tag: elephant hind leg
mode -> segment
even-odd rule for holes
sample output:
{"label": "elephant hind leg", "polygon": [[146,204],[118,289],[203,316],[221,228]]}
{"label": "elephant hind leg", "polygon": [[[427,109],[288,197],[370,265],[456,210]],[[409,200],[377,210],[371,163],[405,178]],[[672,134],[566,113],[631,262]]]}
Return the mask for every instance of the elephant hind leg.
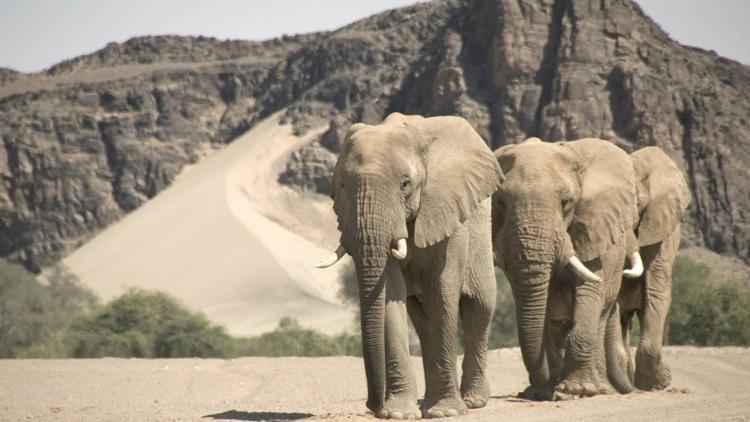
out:
{"label": "elephant hind leg", "polygon": [[427,374],[427,369],[428,355],[430,348],[429,332],[428,327],[427,316],[422,303],[416,296],[409,296],[407,299],[407,309],[410,320],[411,320],[419,339],[421,349],[424,373]]}
{"label": "elephant hind leg", "polygon": [[648,391],[653,390],[660,390],[665,388],[671,383],[671,372],[669,366],[663,362],[661,353],[663,338],[664,327],[666,316],[648,310],[644,310],[638,314],[641,326],[641,336],[635,359],[635,366],[634,383],[637,388]]}
{"label": "elephant hind leg", "polygon": [[663,362],[661,353],[664,337],[667,315],[671,300],[671,289],[672,267],[679,241],[679,229],[668,238],[661,243],[642,248],[642,253],[647,270],[645,276],[645,292],[643,306],[638,315],[641,328],[641,335],[636,357],[635,386],[643,390],[657,390],[666,388],[671,381],[671,372],[668,366]]}
{"label": "elephant hind leg", "polygon": [[489,383],[486,372],[487,360],[487,353],[491,319],[493,315],[495,306],[494,295],[489,294],[485,296],[473,297],[464,295],[460,302],[460,309],[464,330],[464,343],[465,351],[462,366],[462,376],[460,390],[462,398],[468,408],[481,408],[487,404],[490,393]]}

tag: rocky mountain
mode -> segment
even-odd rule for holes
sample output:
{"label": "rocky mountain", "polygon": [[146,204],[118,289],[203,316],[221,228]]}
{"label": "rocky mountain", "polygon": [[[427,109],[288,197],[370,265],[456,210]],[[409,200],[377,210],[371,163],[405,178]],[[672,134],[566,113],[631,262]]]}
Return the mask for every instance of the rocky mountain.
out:
{"label": "rocky mountain", "polygon": [[334,31],[256,42],[168,36],[136,38],[60,64],[36,75],[0,70],[0,254],[36,270],[54,261],[170,184],[187,164],[194,163],[279,109],[287,108],[285,119],[300,133],[328,124],[329,128],[320,139],[294,153],[279,180],[310,192],[328,193],[332,168],[345,129],[354,121],[376,122],[392,111],[429,115],[458,114],[468,118],[493,148],[534,136],[553,141],[593,136],[611,140],[629,151],[652,144],[664,148],[686,173],[694,198],[684,233],[685,243],[750,262],[750,200],[746,185],[750,172],[744,162],[750,160],[750,68],[705,51],[677,44],[631,0],[440,0],[377,14]]}

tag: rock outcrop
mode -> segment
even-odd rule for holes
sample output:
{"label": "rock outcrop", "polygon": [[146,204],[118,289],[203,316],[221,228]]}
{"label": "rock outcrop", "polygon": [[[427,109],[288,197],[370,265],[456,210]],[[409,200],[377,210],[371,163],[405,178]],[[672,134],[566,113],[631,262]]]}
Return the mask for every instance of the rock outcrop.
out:
{"label": "rock outcrop", "polygon": [[466,117],[493,148],[533,136],[552,141],[592,136],[611,140],[629,151],[648,145],[661,146],[684,170],[694,197],[687,222],[683,225],[685,242],[750,262],[750,200],[745,187],[750,171],[743,163],[750,160],[750,70],[747,66],[674,42],[630,0],[446,0],[387,11],[334,31],[256,42],[183,37],[142,37],[120,44],[110,44],[98,52],[61,63],[44,72],[28,75],[0,69],[0,254],[36,270],[52,262],[170,184],[186,164],[195,162],[276,110],[287,108],[285,119],[301,133],[328,123],[331,128],[318,140],[294,153],[279,180],[303,189],[328,194],[335,155],[351,121],[377,122],[391,111],[429,115],[456,114]]}
{"label": "rock outcrop", "polygon": [[[750,196],[746,194],[750,171],[743,163],[750,158],[750,68],[710,52],[677,44],[632,1],[555,0],[543,1],[480,0],[454,4],[430,40],[422,46],[418,57],[396,91],[387,96],[385,112],[367,117],[374,122],[390,111],[428,115],[459,114],[470,120],[493,148],[533,136],[552,141],[594,136],[610,140],[629,151],[653,144],[662,148],[683,168],[694,197],[684,229],[685,243],[739,258],[750,264]],[[351,121],[363,119],[357,112],[348,114]],[[293,159],[302,160],[315,154],[300,153]],[[289,170],[305,167],[293,162]]]}

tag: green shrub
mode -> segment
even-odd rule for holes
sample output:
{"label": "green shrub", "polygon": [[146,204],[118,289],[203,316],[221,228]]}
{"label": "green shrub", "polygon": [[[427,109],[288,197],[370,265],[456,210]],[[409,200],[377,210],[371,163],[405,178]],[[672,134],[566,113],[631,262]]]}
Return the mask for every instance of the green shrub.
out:
{"label": "green shrub", "polygon": [[23,267],[0,260],[0,357],[6,358],[17,357],[58,358],[66,357],[67,353],[62,338],[72,319],[94,307],[97,300],[94,294],[81,286],[75,276],[59,265],[54,267],[46,278],[46,283],[39,282],[34,275],[26,271]]}
{"label": "green shrub", "polygon": [[317,330],[301,327],[295,319],[285,317],[280,320],[277,330],[243,340],[240,354],[246,356],[335,356],[346,355],[361,356],[362,349],[360,336],[356,334],[342,333],[334,336],[330,336]]}
{"label": "green shrub", "polygon": [[190,312],[175,299],[164,293],[132,289],[91,314],[77,318],[70,327],[64,339],[72,357],[84,357],[88,358],[108,356],[117,357],[229,357],[234,355],[234,340],[223,329],[210,323],[203,314]]}
{"label": "green shrub", "polygon": [[743,345],[750,345],[750,292],[736,281],[717,281],[712,279],[710,268],[684,257],[678,257],[673,268],[672,302],[668,319],[667,339],[669,344],[708,346]]}

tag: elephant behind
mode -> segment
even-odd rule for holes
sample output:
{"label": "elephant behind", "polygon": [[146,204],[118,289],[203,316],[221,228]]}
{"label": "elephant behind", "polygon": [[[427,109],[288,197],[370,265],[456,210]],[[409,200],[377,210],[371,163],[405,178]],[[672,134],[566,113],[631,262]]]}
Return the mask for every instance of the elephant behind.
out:
{"label": "elephant behind", "polygon": [[[468,407],[483,407],[489,399],[489,385],[486,376],[486,357],[489,326],[494,309],[496,289],[490,232],[491,195],[500,186],[503,176],[491,150],[466,120],[458,117],[424,118],[393,113],[378,125],[354,124],[347,134],[335,168],[332,196],[341,234],[341,244],[334,254],[318,266],[332,266],[345,252],[351,255],[355,263],[359,284],[363,353],[368,389],[367,407],[380,418],[405,418],[455,416],[466,412]],[[422,346],[426,389],[421,411],[417,406],[416,382],[408,349],[407,312],[415,326]],[[461,384],[457,382],[455,368],[459,315],[464,327],[465,351]]]}
{"label": "elephant behind", "polygon": [[680,223],[690,202],[690,192],[682,173],[675,163],[658,147],[646,147],[631,154],[636,176],[639,219],[631,242],[636,243],[631,249],[640,251],[645,271],[638,277],[624,277],[618,299],[620,308],[622,329],[625,345],[629,346],[632,315],[638,315],[641,333],[634,364],[628,347],[628,374],[636,387],[643,390],[662,389],[669,385],[671,378],[669,367],[662,361],[661,350],[664,339],[666,321],[671,299],[671,288],[672,268],[680,241]]}
{"label": "elephant behind", "polygon": [[505,146],[494,152],[507,179],[493,197],[493,234],[497,265],[503,269],[511,285],[516,305],[519,342],[531,385],[521,394],[528,399],[544,400],[601,394],[609,391],[608,380],[620,393],[633,390],[622,365],[613,364],[625,360],[616,301],[620,286],[628,239],[637,218],[635,174],[631,160],[625,152],[611,143],[597,139],[550,143],[532,137],[520,144]]}

